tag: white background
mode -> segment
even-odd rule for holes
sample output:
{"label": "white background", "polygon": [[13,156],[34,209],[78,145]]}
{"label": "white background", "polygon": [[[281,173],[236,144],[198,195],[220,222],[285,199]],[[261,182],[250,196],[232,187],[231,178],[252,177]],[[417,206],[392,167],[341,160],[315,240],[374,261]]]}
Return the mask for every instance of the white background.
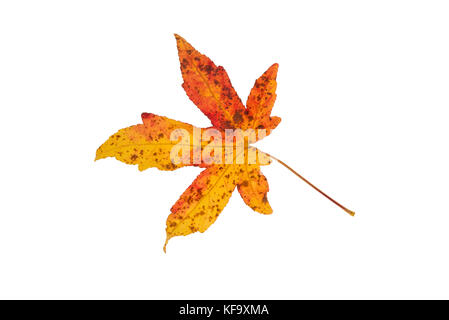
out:
{"label": "white background", "polygon": [[[0,131],[2,144],[0,162],[0,298],[253,298],[345,298],[449,298],[448,120],[449,96],[449,5],[447,1],[319,1],[298,2],[204,1],[2,1],[0,5]],[[168,173],[152,169],[143,172],[112,159],[93,162],[96,149],[117,130],[140,122],[140,112],[151,112],[200,126],[209,126],[208,119],[189,101],[182,88],[174,32],[178,33],[227,70],[235,88],[244,102],[254,82],[273,62],[279,62],[277,101],[272,114],[283,118],[278,128],[257,146],[290,164],[323,190],[358,213],[352,218],[275,162],[263,170],[270,184],[269,200],[275,212],[268,217],[249,210],[236,192],[215,224],[204,233],[171,239],[164,255],[165,221],[171,206],[201,170],[189,167]]]}

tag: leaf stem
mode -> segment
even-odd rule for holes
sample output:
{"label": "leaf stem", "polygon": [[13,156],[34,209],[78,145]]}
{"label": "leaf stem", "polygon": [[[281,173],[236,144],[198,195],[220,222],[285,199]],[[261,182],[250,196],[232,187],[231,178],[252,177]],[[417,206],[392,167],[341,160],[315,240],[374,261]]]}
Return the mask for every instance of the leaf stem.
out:
{"label": "leaf stem", "polygon": [[309,181],[302,176],[284,162],[277,158],[267,153],[266,152],[267,155],[281,164],[288,169],[297,176],[317,191],[336,205],[352,216],[354,216],[355,212],[350,210],[339,203],[325,193],[315,186]]}

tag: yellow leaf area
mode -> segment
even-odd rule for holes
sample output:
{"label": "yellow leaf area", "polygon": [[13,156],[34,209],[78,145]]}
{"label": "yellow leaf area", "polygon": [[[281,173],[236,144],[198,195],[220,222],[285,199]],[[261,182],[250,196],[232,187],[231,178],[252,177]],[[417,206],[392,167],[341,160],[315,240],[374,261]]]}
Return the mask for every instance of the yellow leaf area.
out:
{"label": "yellow leaf area", "polygon": [[[143,124],[134,125],[120,130],[113,135],[103,144],[98,149],[96,153],[96,160],[110,157],[114,157],[118,160],[128,164],[138,165],[138,169],[142,171],[151,167],[155,167],[161,170],[172,170],[191,164],[182,162],[178,164],[172,163],[170,156],[171,149],[179,142],[170,139],[172,132],[177,129],[182,129],[193,135],[193,126],[189,124],[152,114],[144,113],[142,116]],[[192,151],[194,146],[190,143],[189,147]]]}
{"label": "yellow leaf area", "polygon": [[228,202],[236,186],[245,202],[249,206],[260,213],[269,214],[273,212],[267,200],[266,194],[269,188],[266,178],[261,173],[258,165],[212,165],[206,169],[201,173],[181,196],[171,209],[171,213],[168,218],[166,231],[167,235],[166,241],[164,247],[165,252],[168,241],[173,237],[178,236],[184,236],[198,231],[203,232],[207,230],[215,221]]}
{"label": "yellow leaf area", "polygon": [[[184,141],[170,139],[172,132],[178,129],[183,129],[192,137],[195,128],[201,133],[208,129],[199,129],[189,124],[152,114],[142,114],[143,123],[119,130],[108,139],[97,151],[96,159],[111,157],[128,164],[138,165],[139,170],[143,170],[153,167],[163,170],[174,170],[184,166],[190,166],[195,165],[206,168],[195,180],[173,207],[167,221],[167,241],[174,236],[185,235],[198,231],[203,232],[213,223],[226,205],[236,185],[244,202],[255,211],[269,215],[272,211],[267,199],[267,193],[269,189],[267,180],[260,171],[260,165],[268,165],[271,161],[268,155],[249,145],[247,136],[242,145],[238,146],[223,139],[216,141],[212,138],[207,141],[199,140],[196,145],[192,138],[186,141],[189,147],[186,155],[179,164],[172,163],[171,154],[172,149]],[[193,152],[195,148],[199,148],[201,162],[193,164]]]}
{"label": "yellow leaf area", "polygon": [[[265,165],[270,163],[270,158],[264,153],[253,147],[249,146],[247,141],[239,147],[234,143],[226,142],[219,131],[219,141],[213,136],[208,136],[209,139],[204,140],[204,132],[210,129],[197,128],[189,124],[153,114],[143,113],[142,117],[143,123],[119,130],[97,149],[95,160],[112,157],[127,164],[137,165],[140,171],[153,167],[163,170],[171,171],[181,167],[194,165],[204,167],[214,163],[229,164],[252,164]],[[187,140],[181,138],[173,140],[171,134],[178,130],[182,130],[186,135]],[[174,162],[171,155],[174,147],[177,147],[179,159]],[[194,139],[194,130],[198,131],[198,139]],[[188,151],[183,153],[184,146]]]}

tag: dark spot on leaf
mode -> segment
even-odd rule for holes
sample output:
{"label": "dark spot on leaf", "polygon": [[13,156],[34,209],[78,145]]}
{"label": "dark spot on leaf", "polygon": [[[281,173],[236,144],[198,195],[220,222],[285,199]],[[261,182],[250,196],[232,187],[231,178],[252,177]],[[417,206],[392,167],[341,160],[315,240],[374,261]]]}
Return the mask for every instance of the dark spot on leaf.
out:
{"label": "dark spot on leaf", "polygon": [[241,111],[236,111],[233,117],[233,121],[238,124],[242,122],[243,121],[243,117]]}

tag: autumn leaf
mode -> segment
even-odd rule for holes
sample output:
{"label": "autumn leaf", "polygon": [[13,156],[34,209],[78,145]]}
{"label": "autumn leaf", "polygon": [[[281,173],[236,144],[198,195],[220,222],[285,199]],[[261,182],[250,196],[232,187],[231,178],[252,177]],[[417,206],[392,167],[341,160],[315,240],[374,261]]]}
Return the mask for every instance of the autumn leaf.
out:
{"label": "autumn leaf", "polygon": [[[108,157],[114,157],[118,160],[128,164],[137,164],[140,172],[151,167],[155,167],[161,170],[173,170],[189,164],[182,162],[175,164],[170,160],[170,153],[172,149],[178,142],[170,139],[171,133],[177,129],[182,129],[186,130],[193,135],[194,126],[188,124],[152,114],[144,113],[142,115],[143,124],[134,125],[120,130],[109,138],[105,143],[98,148],[96,155],[96,160]],[[190,143],[188,147],[193,148],[193,143]]]}
{"label": "autumn leaf", "polygon": [[171,213],[167,220],[167,227],[166,231],[167,235],[166,244],[170,238],[175,236],[186,235],[197,231],[204,232],[213,224],[226,205],[236,186],[237,182],[238,174],[234,165],[212,165],[206,169],[201,173],[181,196],[171,209]]}
{"label": "autumn leaf", "polygon": [[140,171],[153,167],[162,170],[173,170],[186,166],[197,166],[204,169],[171,208],[171,213],[166,220],[166,238],[164,249],[171,238],[206,231],[216,220],[228,202],[236,187],[244,202],[254,211],[270,215],[273,211],[268,201],[267,194],[269,190],[268,181],[259,168],[275,159],[333,202],[352,215],[354,214],[325,194],[280,160],[249,145],[268,135],[277,127],[281,119],[270,115],[276,99],[278,64],[274,64],[257,79],[244,106],[234,89],[224,68],[216,65],[206,56],[199,52],[181,36],[175,34],[183,82],[182,86],[190,100],[210,119],[212,126],[208,128],[199,128],[186,123],[149,113],[142,113],[142,123],[119,130],[97,149],[96,160],[111,157],[128,164],[138,165]]}
{"label": "autumn leaf", "polygon": [[218,67],[207,57],[196,50],[186,41],[178,35],[175,35],[177,43],[178,52],[182,75],[184,82],[182,86],[188,96],[197,107],[208,117],[215,128],[222,130],[233,128],[244,128],[248,122],[246,110],[234,89],[226,72],[222,66]]}

